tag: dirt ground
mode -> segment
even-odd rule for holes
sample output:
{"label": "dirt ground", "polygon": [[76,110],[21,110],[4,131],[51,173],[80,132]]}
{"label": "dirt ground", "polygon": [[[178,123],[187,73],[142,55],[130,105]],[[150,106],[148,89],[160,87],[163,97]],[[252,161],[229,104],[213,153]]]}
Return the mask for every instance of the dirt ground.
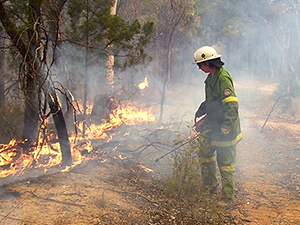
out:
{"label": "dirt ground", "polygon": [[[164,168],[170,169],[168,156],[158,163],[152,160],[161,155],[157,151],[155,157],[144,154],[142,158],[135,157],[129,152],[122,152],[122,157],[116,153],[106,155],[104,160],[92,160],[72,169],[68,172],[59,172],[59,168],[55,168],[41,175],[41,171],[26,171],[24,176],[31,176],[23,180],[12,181],[13,179],[0,181],[2,185],[0,191],[0,224],[6,225],[33,224],[61,225],[76,224],[175,224],[175,212],[164,204],[164,198],[161,194],[159,182]],[[236,84],[237,92],[241,92],[239,96],[241,121],[243,130],[243,139],[237,149],[236,196],[233,202],[220,206],[223,214],[231,218],[230,224],[300,224],[300,178],[299,167],[300,149],[299,145],[300,121],[294,116],[287,116],[275,110],[263,131],[260,130],[274,102],[270,99],[270,94],[276,85],[251,83],[238,80]],[[146,147],[140,148],[140,152],[146,153]],[[158,141],[160,135],[156,133]],[[152,173],[147,168],[153,169]]]}

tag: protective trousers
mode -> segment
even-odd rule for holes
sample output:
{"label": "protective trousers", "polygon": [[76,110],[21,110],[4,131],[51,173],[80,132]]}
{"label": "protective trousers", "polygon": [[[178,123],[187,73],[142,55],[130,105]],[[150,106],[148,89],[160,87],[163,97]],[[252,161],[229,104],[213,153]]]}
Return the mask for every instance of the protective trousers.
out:
{"label": "protective trousers", "polygon": [[204,186],[212,189],[218,185],[216,162],[217,161],[221,176],[222,188],[222,193],[223,197],[232,199],[234,197],[235,175],[235,167],[236,149],[236,145],[226,147],[212,147],[206,151],[203,151],[201,155],[202,155],[201,160],[202,161],[201,168],[203,183]]}

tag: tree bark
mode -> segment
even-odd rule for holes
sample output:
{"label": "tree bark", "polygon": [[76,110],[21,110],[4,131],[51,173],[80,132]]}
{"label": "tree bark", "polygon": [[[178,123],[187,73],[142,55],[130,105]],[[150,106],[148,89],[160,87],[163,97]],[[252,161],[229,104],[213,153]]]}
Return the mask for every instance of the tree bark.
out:
{"label": "tree bark", "polygon": [[[107,81],[109,85],[113,85],[114,83],[115,76],[114,71],[114,67],[113,69],[114,63],[114,56],[113,54],[109,54],[107,57],[106,66],[106,73]],[[114,16],[115,14],[116,16],[117,6],[118,0],[114,0],[111,10],[110,14]],[[111,45],[107,47],[109,48],[107,49],[112,49],[113,46]]]}
{"label": "tree bark", "polygon": [[[72,160],[70,143],[69,141],[67,125],[55,91],[50,84],[48,96],[48,103],[53,116],[53,118],[55,125],[60,145],[62,154],[62,165],[68,165],[72,164]],[[62,11],[67,0],[61,0],[56,3],[55,7],[52,6],[49,13],[50,17],[50,21],[52,21],[50,24],[50,37],[52,42],[53,48],[53,61],[61,78],[66,82],[62,82],[67,84],[66,80],[66,71],[64,65],[62,61],[62,55],[59,50],[63,48],[60,32],[60,22]]]}
{"label": "tree bark", "polygon": [[37,68],[32,56],[27,50],[30,49],[26,45],[22,40],[20,36],[17,32],[14,24],[10,20],[5,10],[2,2],[0,2],[0,19],[6,32],[7,33],[25,61],[28,68],[25,75],[25,88],[24,92],[25,96],[25,111],[24,118],[23,139],[27,140],[29,144],[33,143],[37,137],[38,127],[38,109],[36,81],[37,75],[36,77]]}
{"label": "tree bark", "polygon": [[[4,89],[4,76],[5,70],[4,66],[5,66],[4,62],[5,58],[5,50],[1,49],[3,50],[0,50],[0,108],[2,108],[3,107],[5,102]],[[5,41],[3,37],[0,37],[0,46],[4,46]]]}
{"label": "tree bark", "polygon": [[53,118],[57,132],[61,149],[62,155],[62,160],[61,164],[64,165],[71,165],[72,163],[72,158],[70,148],[70,144],[68,136],[67,128],[63,113],[60,106],[59,107],[57,96],[55,92],[51,86],[49,92],[48,97],[48,103],[50,107]]}

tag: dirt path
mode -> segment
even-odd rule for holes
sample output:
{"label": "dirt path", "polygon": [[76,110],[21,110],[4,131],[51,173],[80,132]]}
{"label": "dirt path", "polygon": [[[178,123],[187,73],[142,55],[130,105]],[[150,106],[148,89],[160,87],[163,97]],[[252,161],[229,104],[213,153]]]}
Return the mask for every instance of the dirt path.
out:
{"label": "dirt path", "polygon": [[293,174],[299,169],[298,163],[299,157],[289,161],[290,156],[286,157],[285,152],[291,153],[293,150],[295,155],[300,153],[296,150],[284,145],[274,135],[272,139],[262,136],[255,136],[244,133],[243,145],[239,149],[238,158],[237,181],[237,195],[236,204],[233,208],[233,216],[239,217],[248,224],[300,224],[300,197],[299,188],[295,185],[299,185],[299,175],[296,180],[291,179]]}
{"label": "dirt path", "polygon": [[[250,84],[250,87],[255,87],[255,91],[250,89],[248,95],[241,96],[242,103],[241,108],[243,131],[243,140],[238,147],[237,160],[237,197],[235,205],[231,208],[233,216],[236,216],[241,224],[300,224],[300,177],[299,173],[300,169],[299,163],[300,153],[299,146],[300,124],[295,117],[288,117],[288,114],[282,116],[277,109],[272,115],[262,133],[261,129],[271,108],[274,101],[271,100],[269,95],[274,89],[274,85],[269,84],[259,86]],[[257,101],[258,98],[266,99],[264,102]],[[257,89],[264,91],[257,91]]]}

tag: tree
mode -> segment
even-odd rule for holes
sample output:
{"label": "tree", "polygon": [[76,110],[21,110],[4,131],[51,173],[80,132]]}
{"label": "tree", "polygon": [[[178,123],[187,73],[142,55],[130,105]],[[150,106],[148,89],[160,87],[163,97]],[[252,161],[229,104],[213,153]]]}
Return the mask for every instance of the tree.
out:
{"label": "tree", "polygon": [[[45,128],[48,117],[52,114],[63,155],[63,164],[70,164],[70,145],[68,137],[66,124],[61,105],[56,92],[64,94],[67,89],[60,84],[68,85],[75,76],[68,76],[67,68],[68,62],[67,53],[71,46],[77,46],[77,50],[81,48],[86,50],[85,70],[87,75],[90,70],[93,65],[105,65],[105,59],[108,55],[121,57],[118,65],[124,67],[144,62],[147,57],[144,51],[144,47],[149,41],[152,32],[153,22],[146,22],[143,26],[136,20],[130,23],[111,13],[112,6],[117,1],[98,1],[86,0],[85,7],[81,7],[82,1],[72,0],[50,0],[46,1],[40,0],[32,0],[26,1],[16,0],[12,2],[2,1],[0,5],[0,19],[7,34],[10,38],[21,59],[19,79],[24,95],[25,112],[24,119],[23,139],[30,145],[36,140],[40,125],[41,130]],[[64,13],[64,8],[68,1],[69,14]],[[66,21],[66,26],[62,27],[62,21]],[[57,73],[58,82],[53,79]],[[97,77],[95,84],[102,80]],[[108,46],[113,46],[109,51]],[[84,80],[89,81],[87,76]],[[86,97],[91,94],[87,92]]]}
{"label": "tree", "polygon": [[[5,71],[4,67],[5,57],[5,53],[4,49],[0,49],[0,110],[3,107],[5,99],[4,92],[4,75]],[[2,34],[4,34],[3,33],[0,28],[0,46],[4,46],[5,39],[4,38]]]}
{"label": "tree", "polygon": [[[77,49],[71,49],[77,52],[85,51],[87,53],[84,60],[86,65],[88,65],[88,70],[81,68],[80,62],[77,65],[85,83],[86,91],[85,95],[90,101],[94,98],[93,114],[100,122],[103,119],[108,119],[108,115],[111,111],[104,103],[114,97],[116,91],[119,87],[115,82],[116,80],[112,66],[113,63],[115,68],[127,69],[126,67],[143,63],[147,60],[147,56],[144,51],[144,47],[148,44],[153,30],[153,22],[145,22],[143,25],[137,20],[130,22],[123,19],[116,15],[112,11],[116,6],[117,1],[95,1],[91,0],[84,2],[77,0],[71,0],[68,5],[68,12],[70,24],[67,34],[67,39],[69,42],[77,45]],[[96,89],[98,93],[88,93],[89,91]],[[78,56],[77,60],[82,62],[82,57]],[[106,70],[97,68],[107,68]],[[89,100],[85,100],[85,104]],[[111,63],[107,64],[108,60]]]}
{"label": "tree", "polygon": [[[40,108],[41,92],[43,90],[45,94],[45,99],[48,103],[55,122],[56,127],[59,138],[63,158],[62,163],[64,165],[70,164],[72,160],[70,148],[66,127],[64,123],[64,119],[55,92],[47,80],[47,74],[44,74],[42,68],[46,66],[46,48],[47,34],[43,26],[43,18],[41,13],[42,9],[42,1],[29,1],[29,4],[21,4],[24,8],[29,10],[27,24],[29,25],[26,30],[28,36],[26,40],[22,35],[22,31],[17,28],[17,22],[13,24],[12,17],[9,17],[7,9],[17,10],[12,7],[5,8],[2,2],[0,4],[0,19],[8,35],[11,39],[14,45],[18,50],[23,59],[21,74],[21,81],[23,85],[23,90],[25,98],[25,111],[24,120],[23,139],[27,140],[27,144],[31,145],[36,139],[38,131],[38,125]],[[45,115],[41,115],[42,120],[46,120]]]}

